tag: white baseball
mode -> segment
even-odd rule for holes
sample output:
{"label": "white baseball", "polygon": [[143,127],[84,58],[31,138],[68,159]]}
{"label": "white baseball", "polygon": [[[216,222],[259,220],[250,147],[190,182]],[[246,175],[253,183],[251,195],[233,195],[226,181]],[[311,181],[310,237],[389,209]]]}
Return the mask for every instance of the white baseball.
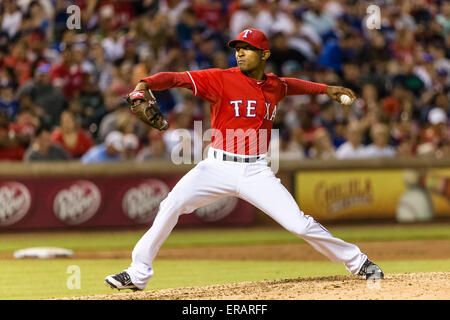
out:
{"label": "white baseball", "polygon": [[343,95],[340,96],[341,103],[345,105],[349,105],[350,104],[352,100],[351,99],[348,95],[343,94]]}

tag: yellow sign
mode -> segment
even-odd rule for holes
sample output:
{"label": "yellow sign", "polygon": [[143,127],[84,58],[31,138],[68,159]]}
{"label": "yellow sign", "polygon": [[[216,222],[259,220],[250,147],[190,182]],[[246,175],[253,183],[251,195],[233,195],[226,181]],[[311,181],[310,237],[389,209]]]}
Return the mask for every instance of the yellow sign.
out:
{"label": "yellow sign", "polygon": [[[320,219],[379,218],[395,218],[398,207],[408,206],[411,210],[432,211],[428,214],[441,215],[450,216],[450,170],[431,170],[427,172],[421,172],[393,169],[395,170],[374,170],[322,171],[298,172],[295,177],[295,196],[300,208],[305,214],[309,214]],[[423,194],[425,199],[430,197],[430,208],[421,209],[420,205],[415,204],[418,200],[417,193],[412,193],[412,189]],[[448,195],[444,194],[445,185],[444,180],[448,182]],[[439,179],[440,184],[431,182]],[[441,186],[438,193],[436,185]]]}

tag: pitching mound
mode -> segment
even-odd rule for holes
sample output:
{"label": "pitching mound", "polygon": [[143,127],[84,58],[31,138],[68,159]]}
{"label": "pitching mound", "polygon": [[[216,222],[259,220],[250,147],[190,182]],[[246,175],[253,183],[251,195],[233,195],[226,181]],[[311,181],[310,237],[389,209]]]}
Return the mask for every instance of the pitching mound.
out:
{"label": "pitching mound", "polygon": [[428,299],[432,300],[441,299],[446,300],[450,299],[450,292],[447,287],[450,280],[450,272],[431,273],[387,274],[384,280],[378,282],[372,281],[366,281],[354,276],[338,276],[314,278],[303,278],[283,280],[252,282],[246,282],[231,284],[200,287],[189,287],[154,291],[150,289],[143,292],[123,292],[106,295],[100,295],[76,297],[69,299],[88,300],[212,300],[340,300],[389,300]]}

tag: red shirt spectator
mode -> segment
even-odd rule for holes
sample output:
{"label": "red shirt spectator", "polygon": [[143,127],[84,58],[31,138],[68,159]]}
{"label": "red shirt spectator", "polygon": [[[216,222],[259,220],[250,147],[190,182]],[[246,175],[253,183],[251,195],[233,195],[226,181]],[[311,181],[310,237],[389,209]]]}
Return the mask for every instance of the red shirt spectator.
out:
{"label": "red shirt spectator", "polygon": [[22,161],[25,152],[25,148],[24,148],[10,135],[9,124],[9,118],[6,112],[0,112],[0,160]]}
{"label": "red shirt spectator", "polygon": [[67,47],[61,52],[62,62],[56,65],[51,69],[50,74],[52,84],[56,86],[61,87],[63,91],[65,96],[69,98],[81,90],[83,83],[83,72],[81,66],[77,65],[73,63],[72,52],[71,47]]}
{"label": "red shirt spectator", "polygon": [[94,146],[94,142],[92,138],[89,133],[82,129],[77,127],[74,115],[70,112],[66,111],[61,114],[61,127],[55,128],[51,135],[52,141],[59,143],[71,156],[72,158],[77,159],[81,157],[85,153],[93,146]]}
{"label": "red shirt spectator", "polygon": [[133,19],[135,15],[133,9],[133,5],[132,7],[131,1],[104,0],[99,4],[99,8],[98,10],[102,18],[113,18],[119,24],[120,28],[127,27]]}
{"label": "red shirt spectator", "polygon": [[214,1],[196,0],[194,3],[194,8],[196,16],[197,21],[203,22],[207,24],[209,28],[217,30],[221,28],[223,23],[221,8],[221,3],[218,1]]}
{"label": "red shirt spectator", "polygon": [[416,47],[416,44],[413,31],[407,28],[398,30],[397,37],[395,41],[391,45],[392,54],[394,58],[400,61],[408,60],[409,61],[413,59],[413,54]]}
{"label": "red shirt spectator", "polygon": [[15,161],[22,161],[25,151],[25,149],[21,146],[10,141],[8,137],[8,130],[4,129],[5,128],[0,128],[0,161],[4,160]]}
{"label": "red shirt spectator", "polygon": [[31,63],[27,57],[27,47],[25,42],[18,42],[13,48],[11,54],[4,58],[4,66],[8,67],[14,70],[14,73],[16,77],[18,84],[21,85],[31,78]]}

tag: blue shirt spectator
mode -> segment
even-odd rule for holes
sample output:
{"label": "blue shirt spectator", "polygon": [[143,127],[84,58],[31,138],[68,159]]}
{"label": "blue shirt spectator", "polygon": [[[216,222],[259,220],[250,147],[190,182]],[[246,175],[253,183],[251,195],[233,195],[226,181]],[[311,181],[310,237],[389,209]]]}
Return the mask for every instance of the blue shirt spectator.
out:
{"label": "blue shirt spectator", "polygon": [[84,154],[81,159],[81,163],[88,163],[111,162],[118,162],[122,160],[122,153],[124,150],[123,134],[118,131],[111,131],[107,136],[104,143],[93,147]]}
{"label": "blue shirt spectator", "polygon": [[19,104],[18,100],[14,98],[14,89],[12,85],[8,84],[7,85],[1,86],[0,89],[0,109],[4,110],[9,116],[12,120],[15,117],[17,113],[19,108]]}
{"label": "blue shirt spectator", "polygon": [[318,59],[318,65],[328,68],[332,69],[336,72],[341,72],[342,68],[342,53],[339,44],[338,40],[328,40],[324,46],[321,54]]}

